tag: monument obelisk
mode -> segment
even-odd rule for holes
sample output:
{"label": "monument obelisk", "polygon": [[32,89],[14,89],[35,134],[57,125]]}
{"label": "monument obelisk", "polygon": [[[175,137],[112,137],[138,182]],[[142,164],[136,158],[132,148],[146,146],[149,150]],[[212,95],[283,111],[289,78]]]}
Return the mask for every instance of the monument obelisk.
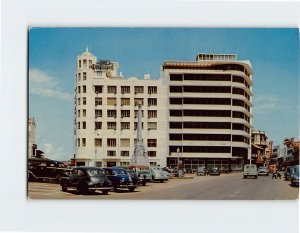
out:
{"label": "monument obelisk", "polygon": [[141,107],[142,105],[140,101],[138,104],[138,113],[137,132],[137,139],[131,161],[131,165],[140,165],[149,166],[148,156],[142,139],[142,120]]}

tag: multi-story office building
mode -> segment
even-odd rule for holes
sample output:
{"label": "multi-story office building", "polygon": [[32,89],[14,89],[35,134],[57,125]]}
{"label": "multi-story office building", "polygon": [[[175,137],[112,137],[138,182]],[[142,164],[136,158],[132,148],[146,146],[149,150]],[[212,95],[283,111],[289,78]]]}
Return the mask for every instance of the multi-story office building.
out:
{"label": "multi-story office building", "polygon": [[194,169],[199,165],[228,167],[241,166],[251,153],[250,139],[252,96],[252,69],[249,61],[238,61],[235,55],[224,55],[198,54],[195,61],[165,61],[162,66],[160,79],[152,80],[146,74],[143,80],[135,78],[124,79],[118,72],[118,63],[107,61],[99,61],[89,52],[87,51],[77,57],[77,63],[75,95],[75,128],[76,159],[77,165],[92,165],[102,166],[127,165],[130,161],[134,148],[134,142],[136,138],[136,123],[137,103],[142,102],[143,140],[148,152],[149,160],[151,165],[176,166],[179,157],[186,169]]}
{"label": "multi-story office building", "polygon": [[129,164],[134,150],[134,144],[137,137],[137,119],[138,103],[142,102],[142,133],[143,141],[148,153],[150,165],[166,165],[165,158],[167,153],[166,146],[167,142],[166,133],[168,125],[167,122],[167,112],[166,87],[162,85],[161,79],[157,80],[151,80],[149,75],[145,75],[143,80],[132,77],[128,79],[124,79],[118,72],[119,65],[115,62],[98,60],[90,52],[86,51],[77,58],[77,63],[75,95],[75,110],[76,164],[81,165],[112,166],[124,166]]}
{"label": "multi-story office building", "polygon": [[226,167],[231,166],[231,168],[240,167],[251,153],[250,139],[252,96],[252,71],[251,64],[247,61],[238,61],[235,55],[207,54],[198,54],[195,61],[165,61],[163,64],[162,74],[163,84],[168,86],[169,111],[168,118],[169,129],[168,138],[169,153],[167,159],[170,166],[176,165],[177,161],[177,156],[179,156],[183,162],[186,169],[195,169],[199,166],[204,165],[208,167],[213,166]]}

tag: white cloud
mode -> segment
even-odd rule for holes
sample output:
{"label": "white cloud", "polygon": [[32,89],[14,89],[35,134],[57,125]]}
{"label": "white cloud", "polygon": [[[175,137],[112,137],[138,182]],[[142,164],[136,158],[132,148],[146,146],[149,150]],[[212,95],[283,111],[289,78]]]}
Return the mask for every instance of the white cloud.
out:
{"label": "white cloud", "polygon": [[45,143],[42,147],[42,151],[44,152],[46,157],[50,159],[62,161],[68,160],[72,157],[71,156],[69,153],[65,152],[63,148],[61,147],[57,147],[57,148],[50,143]]}
{"label": "white cloud", "polygon": [[57,99],[69,101],[73,99],[73,95],[62,90],[59,86],[59,84],[55,79],[44,72],[38,69],[30,69],[29,72],[29,83],[30,83],[29,87],[29,91],[30,93],[42,96],[57,98]]}
{"label": "white cloud", "polygon": [[291,108],[290,104],[282,98],[272,95],[256,95],[253,100],[254,104],[254,110],[261,111],[276,110],[289,109]]}

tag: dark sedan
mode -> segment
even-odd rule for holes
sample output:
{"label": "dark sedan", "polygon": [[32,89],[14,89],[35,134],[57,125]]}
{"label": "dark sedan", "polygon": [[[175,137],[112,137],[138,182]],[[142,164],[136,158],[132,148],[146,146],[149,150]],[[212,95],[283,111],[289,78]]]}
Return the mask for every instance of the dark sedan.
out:
{"label": "dark sedan", "polygon": [[116,167],[110,167],[106,168],[103,168],[107,177],[111,181],[114,188],[114,191],[117,191],[119,189],[127,189],[131,192],[133,192],[138,185],[138,179],[137,179],[133,176],[129,175],[124,168]]}
{"label": "dark sedan", "polygon": [[209,175],[220,175],[220,169],[217,167],[213,167],[209,169]]}
{"label": "dark sedan", "polygon": [[71,170],[70,170],[68,174],[65,174],[65,176],[61,178],[60,183],[61,187],[64,192],[69,188],[74,189],[80,194],[87,194],[94,191],[98,190],[102,192],[103,194],[107,194],[109,191],[113,189],[112,184],[108,179],[101,168],[93,167],[76,167]]}

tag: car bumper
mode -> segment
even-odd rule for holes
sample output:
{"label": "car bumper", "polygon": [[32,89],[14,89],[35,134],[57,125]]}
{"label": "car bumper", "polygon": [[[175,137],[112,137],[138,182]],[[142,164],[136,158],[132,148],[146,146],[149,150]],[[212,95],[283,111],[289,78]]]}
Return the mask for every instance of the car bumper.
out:
{"label": "car bumper", "polygon": [[101,191],[106,190],[110,191],[113,190],[113,187],[100,187],[95,186],[91,187],[88,187],[89,190],[100,190]]}

